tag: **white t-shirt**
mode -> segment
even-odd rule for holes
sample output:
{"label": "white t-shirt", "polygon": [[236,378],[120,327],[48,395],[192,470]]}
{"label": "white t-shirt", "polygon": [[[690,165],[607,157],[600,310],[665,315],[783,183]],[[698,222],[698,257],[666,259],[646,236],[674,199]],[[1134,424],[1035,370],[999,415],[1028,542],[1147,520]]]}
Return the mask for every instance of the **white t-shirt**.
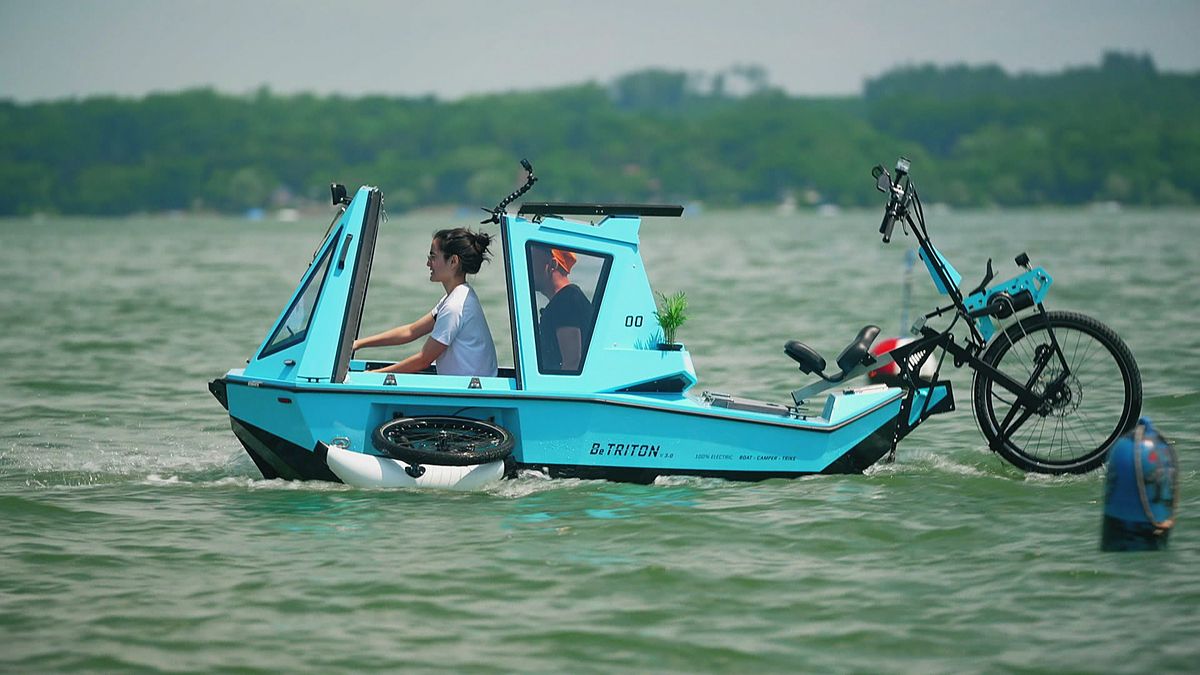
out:
{"label": "white t-shirt", "polygon": [[437,374],[493,377],[497,375],[497,356],[488,325],[476,294],[470,286],[464,283],[459,285],[437,303],[431,312],[436,321],[430,336],[448,348],[435,361]]}

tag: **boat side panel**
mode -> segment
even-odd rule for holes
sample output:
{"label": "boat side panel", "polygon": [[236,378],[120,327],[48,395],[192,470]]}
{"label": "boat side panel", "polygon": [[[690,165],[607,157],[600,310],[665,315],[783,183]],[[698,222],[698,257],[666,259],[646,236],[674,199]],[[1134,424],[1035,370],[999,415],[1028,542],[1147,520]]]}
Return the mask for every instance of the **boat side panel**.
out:
{"label": "boat side panel", "polygon": [[495,422],[517,435],[521,429],[516,400],[452,395],[432,396],[394,392],[382,393],[349,391],[336,386],[309,390],[268,386],[261,383],[257,386],[239,380],[228,380],[227,391],[231,417],[264,429],[286,441],[301,447],[312,448],[319,442],[338,445],[354,451],[372,453],[371,435],[377,427],[394,418],[432,415],[469,417]]}
{"label": "boat side panel", "polygon": [[894,400],[833,431],[738,422],[724,418],[683,415],[648,409],[633,409],[599,404],[564,406],[547,401],[533,401],[522,404],[522,436],[514,456],[522,464],[635,469],[653,469],[662,474],[744,472],[780,475],[824,472],[880,428],[892,427],[900,406],[899,400]]}

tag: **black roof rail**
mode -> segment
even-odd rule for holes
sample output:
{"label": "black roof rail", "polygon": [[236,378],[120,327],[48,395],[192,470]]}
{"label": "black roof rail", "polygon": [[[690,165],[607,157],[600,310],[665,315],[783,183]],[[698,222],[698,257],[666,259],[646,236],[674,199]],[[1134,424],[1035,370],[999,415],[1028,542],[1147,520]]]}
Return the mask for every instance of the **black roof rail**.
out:
{"label": "black roof rail", "polygon": [[682,215],[684,207],[680,205],[648,204],[612,204],[535,202],[521,204],[518,215],[552,216],[575,215],[600,216],[644,216],[677,217]]}

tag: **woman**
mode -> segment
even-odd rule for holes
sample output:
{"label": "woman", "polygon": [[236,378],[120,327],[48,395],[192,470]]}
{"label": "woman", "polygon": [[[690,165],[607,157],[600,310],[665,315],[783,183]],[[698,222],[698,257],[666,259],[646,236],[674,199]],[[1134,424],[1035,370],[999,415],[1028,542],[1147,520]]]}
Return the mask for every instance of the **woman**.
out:
{"label": "woman", "polygon": [[352,349],[406,344],[429,334],[420,352],[389,366],[372,372],[419,373],[436,362],[437,374],[495,377],[497,373],[497,358],[489,327],[476,294],[466,281],[466,274],[476,274],[485,260],[489,259],[487,250],[492,238],[484,232],[472,232],[464,228],[440,230],[433,237],[427,262],[431,282],[441,283],[446,293],[429,313],[412,323],[355,341]]}

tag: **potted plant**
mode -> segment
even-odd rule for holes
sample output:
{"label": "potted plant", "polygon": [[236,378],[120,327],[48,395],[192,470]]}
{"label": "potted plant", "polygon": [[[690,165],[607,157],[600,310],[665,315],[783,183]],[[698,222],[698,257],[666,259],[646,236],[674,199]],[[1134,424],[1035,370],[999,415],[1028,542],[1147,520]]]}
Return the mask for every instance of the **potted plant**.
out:
{"label": "potted plant", "polygon": [[660,309],[653,314],[658,322],[663,334],[663,341],[656,345],[658,349],[666,351],[678,351],[682,349],[683,345],[675,341],[677,329],[686,322],[687,297],[684,292],[680,291],[668,296],[660,292],[659,295],[661,300]]}

